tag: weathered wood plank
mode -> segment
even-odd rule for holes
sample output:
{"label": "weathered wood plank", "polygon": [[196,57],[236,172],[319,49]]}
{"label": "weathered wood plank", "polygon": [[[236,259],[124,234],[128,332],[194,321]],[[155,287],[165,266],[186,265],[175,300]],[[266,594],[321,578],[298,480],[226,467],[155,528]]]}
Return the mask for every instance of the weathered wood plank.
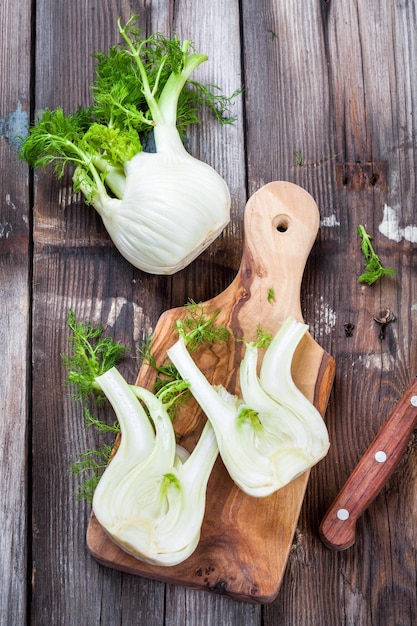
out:
{"label": "weathered wood plank", "polygon": [[0,45],[0,63],[2,82],[0,97],[0,317],[0,343],[2,350],[2,374],[0,378],[0,486],[0,623],[25,623],[27,612],[27,559],[28,555],[27,532],[27,474],[29,467],[27,461],[28,412],[28,381],[30,282],[30,227],[28,173],[27,168],[18,158],[19,136],[25,135],[29,118],[30,92],[30,2],[23,2],[16,6],[9,2],[3,2],[0,7],[0,22],[2,29]]}
{"label": "weathered wood plank", "polygon": [[[336,151],[343,149],[345,162],[375,163],[375,183],[357,190],[348,178],[344,189],[338,189],[335,199],[345,211],[342,243],[348,248],[350,239],[354,241],[357,223],[367,224],[383,261],[397,268],[397,279],[384,281],[374,288],[360,287],[353,280],[347,281],[339,293],[339,298],[349,304],[348,314],[356,316],[356,328],[352,343],[340,348],[341,380],[348,380],[348,385],[341,388],[339,414],[335,413],[335,430],[339,444],[327,461],[337,468],[335,476],[344,479],[378,430],[415,373],[412,338],[416,331],[416,316],[412,313],[417,294],[409,241],[395,241],[379,232],[387,206],[394,207],[403,224],[415,224],[415,177],[413,172],[416,158],[415,130],[411,123],[410,108],[415,110],[417,100],[411,75],[416,67],[416,4],[390,3],[381,1],[368,8],[357,2],[354,15],[347,15],[345,6],[340,14],[329,14],[328,26],[335,118],[346,120],[349,131],[342,134],[336,130]],[[343,574],[339,581],[345,594],[344,612],[351,622],[358,616],[367,623],[413,623],[416,619],[415,589],[416,533],[415,517],[409,511],[415,509],[416,477],[417,471],[415,450],[410,449],[401,466],[360,522],[357,542],[349,554],[333,557],[354,574],[355,586],[343,584]],[[379,329],[372,319],[384,307],[390,307],[398,320],[387,328],[386,340],[378,340]],[[342,454],[347,445],[340,445],[343,438],[349,442],[350,453]],[[355,249],[354,259],[360,272],[362,265]],[[343,61],[345,68],[343,73],[335,70]],[[359,42],[352,55],[352,39]]]}
{"label": "weathered wood plank", "polygon": [[[296,539],[280,595],[275,604],[265,609],[265,624],[349,623],[354,624],[413,623],[416,619],[415,586],[416,540],[415,510],[417,473],[415,447],[410,447],[400,467],[358,525],[358,541],[347,553],[333,554],[321,546],[317,532],[321,517],[415,372],[416,290],[413,250],[416,219],[415,200],[416,137],[412,113],[417,103],[413,77],[416,65],[416,3],[354,2],[275,3],[267,1],[257,3],[243,2],[243,38],[246,74],[248,171],[250,186],[285,177],[309,189],[322,211],[322,227],[304,283],[305,313],[317,340],[336,358],[337,370],[333,397],[327,414],[332,444],[328,457],[312,473]],[[397,278],[369,287],[356,283],[363,266],[356,230],[358,223],[366,223],[385,264],[397,267]],[[380,341],[373,317],[386,305],[393,310],[398,320],[388,327],[386,339]],[[344,322],[354,323],[353,337],[346,337]],[[268,134],[259,121],[259,111],[264,111]]]}
{"label": "weathered wood plank", "polygon": [[243,625],[262,626],[262,606],[253,604],[237,602],[219,595],[212,595],[191,589],[168,586],[166,596],[168,611],[165,618],[165,626],[176,626],[180,624],[187,626],[201,626],[202,622],[206,626],[239,626]]}

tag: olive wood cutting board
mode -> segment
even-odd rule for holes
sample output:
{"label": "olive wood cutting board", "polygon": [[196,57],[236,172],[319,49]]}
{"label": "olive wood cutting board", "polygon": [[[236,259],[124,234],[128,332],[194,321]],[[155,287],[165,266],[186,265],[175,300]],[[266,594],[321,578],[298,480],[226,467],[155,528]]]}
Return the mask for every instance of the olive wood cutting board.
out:
{"label": "olive wood cutting board", "polygon": [[[308,481],[308,471],[274,494],[265,498],[256,498],[245,495],[231,480],[219,456],[208,483],[206,509],[200,542],[196,550],[185,562],[172,567],[148,565],[127,554],[115,545],[92,514],[87,533],[87,545],[94,558],[103,565],[156,580],[221,593],[242,601],[268,603],[274,600],[279,591]],[[287,182],[273,182],[264,186],[249,199],[244,214],[244,248],[240,268],[233,282],[223,292],[203,304],[210,312],[221,310],[217,322],[225,325],[239,338],[254,339],[258,326],[274,334],[289,315],[303,322],[300,301],[300,291],[305,265],[319,228],[319,212],[313,198],[302,188]],[[325,412],[334,377],[334,361],[307,332],[297,348],[292,362],[292,375],[297,386],[315,405],[321,414]],[[238,370],[245,345],[241,342],[231,341],[225,344],[202,348],[195,355],[196,362],[211,382],[224,385],[231,393],[239,393]],[[205,418],[195,401],[190,401],[174,421],[180,443],[190,451],[195,444]],[[173,328],[177,319],[186,313],[182,307],[166,311],[159,319],[154,332],[152,351],[158,362],[165,361],[167,350],[177,338]],[[154,370],[143,364],[136,383],[151,389],[154,379]]]}

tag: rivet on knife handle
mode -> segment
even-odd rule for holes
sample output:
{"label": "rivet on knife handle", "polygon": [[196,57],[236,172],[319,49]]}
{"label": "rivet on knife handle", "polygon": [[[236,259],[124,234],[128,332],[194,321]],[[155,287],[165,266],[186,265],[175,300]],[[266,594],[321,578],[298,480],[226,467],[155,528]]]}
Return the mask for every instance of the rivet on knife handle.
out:
{"label": "rivet on knife handle", "polygon": [[325,515],[320,526],[320,536],[324,544],[331,549],[338,550],[344,550],[351,546],[355,540],[356,521],[378,494],[395,469],[407,445],[417,421],[417,377],[409,386],[399,402],[382,427]]}

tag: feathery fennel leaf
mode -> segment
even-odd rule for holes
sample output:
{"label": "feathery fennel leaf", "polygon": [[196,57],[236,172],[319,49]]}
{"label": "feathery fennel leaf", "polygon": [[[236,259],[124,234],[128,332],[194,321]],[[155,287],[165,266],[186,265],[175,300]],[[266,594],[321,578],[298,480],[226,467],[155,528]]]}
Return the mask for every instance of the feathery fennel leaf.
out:
{"label": "feathery fennel leaf", "polygon": [[365,270],[360,276],[358,280],[361,283],[366,283],[370,286],[383,276],[393,276],[395,273],[395,269],[390,267],[386,268],[382,266],[380,259],[375,251],[371,242],[371,237],[367,232],[363,225],[359,225],[357,230],[361,241],[361,249],[366,263]]}
{"label": "feathery fennel leaf", "polygon": [[76,475],[82,477],[78,485],[75,497],[79,501],[85,500],[91,503],[92,501],[94,492],[100,479],[110,460],[112,452],[112,446],[105,444],[97,449],[87,451],[80,454],[78,460],[71,465],[71,472]]}
{"label": "feathery fennel leaf", "polygon": [[227,341],[230,336],[230,331],[224,326],[216,324],[217,318],[221,311],[219,309],[211,315],[203,304],[190,301],[186,306],[187,313],[184,318],[177,321],[176,325],[176,329],[180,336],[182,336],[187,345],[188,350],[192,352],[200,346],[204,344],[212,344],[215,342],[222,342]]}
{"label": "feathery fennel leaf", "polygon": [[104,329],[101,325],[95,326],[88,321],[78,322],[73,311],[69,310],[67,324],[72,333],[69,338],[71,352],[62,357],[64,367],[68,368],[67,382],[75,388],[75,397],[81,398],[86,397],[93,392],[100,396],[100,390],[94,379],[113,367],[126,355],[127,349],[119,343],[114,341],[111,337],[103,336]]}

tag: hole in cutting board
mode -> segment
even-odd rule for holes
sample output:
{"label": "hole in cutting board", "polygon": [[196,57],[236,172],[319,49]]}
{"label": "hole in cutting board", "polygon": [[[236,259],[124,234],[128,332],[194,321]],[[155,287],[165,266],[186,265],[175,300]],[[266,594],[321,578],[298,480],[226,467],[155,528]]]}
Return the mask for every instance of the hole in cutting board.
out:
{"label": "hole in cutting board", "polygon": [[290,223],[290,217],[284,214],[280,214],[280,215],[275,216],[273,220],[273,225],[276,230],[280,233],[284,233],[288,230]]}

